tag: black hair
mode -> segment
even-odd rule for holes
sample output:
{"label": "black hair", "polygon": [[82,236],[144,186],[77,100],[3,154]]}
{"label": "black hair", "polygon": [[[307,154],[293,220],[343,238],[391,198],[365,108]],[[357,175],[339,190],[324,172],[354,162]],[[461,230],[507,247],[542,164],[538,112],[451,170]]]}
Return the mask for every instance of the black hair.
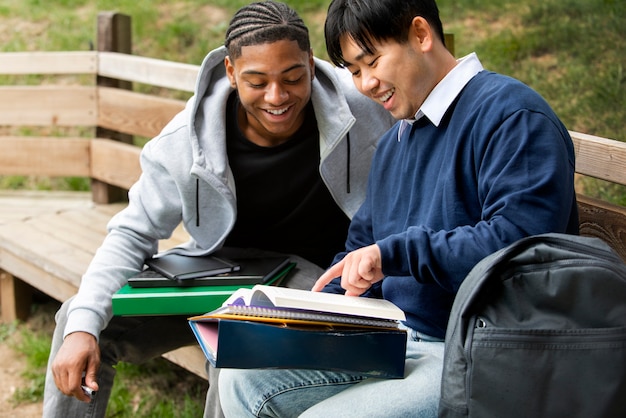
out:
{"label": "black hair", "polygon": [[329,6],[325,26],[326,47],[330,59],[336,66],[344,66],[345,63],[340,45],[341,38],[345,35],[353,39],[358,46],[368,53],[374,53],[373,42],[378,41],[392,40],[402,44],[407,42],[410,25],[415,17],[421,16],[430,24],[436,34],[445,45],[443,27],[435,0],[333,0]]}
{"label": "black hair", "polygon": [[231,58],[236,60],[241,54],[241,47],[255,45],[283,40],[297,41],[300,50],[309,52],[310,48],[310,42],[308,29],[298,14],[286,4],[273,1],[264,1],[252,3],[243,7],[237,11],[231,20],[225,36],[225,45]]}

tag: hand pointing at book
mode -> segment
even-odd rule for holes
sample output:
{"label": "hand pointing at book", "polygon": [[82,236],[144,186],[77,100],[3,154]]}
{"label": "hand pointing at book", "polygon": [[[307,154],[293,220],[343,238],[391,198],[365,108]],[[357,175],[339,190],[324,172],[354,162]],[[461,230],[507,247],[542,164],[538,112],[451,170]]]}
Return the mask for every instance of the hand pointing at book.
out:
{"label": "hand pointing at book", "polygon": [[328,269],[316,282],[312,289],[314,291],[320,291],[336,277],[341,277],[341,287],[346,290],[345,294],[351,296],[359,296],[365,292],[375,283],[383,279],[380,248],[375,244],[348,253],[343,259]]}

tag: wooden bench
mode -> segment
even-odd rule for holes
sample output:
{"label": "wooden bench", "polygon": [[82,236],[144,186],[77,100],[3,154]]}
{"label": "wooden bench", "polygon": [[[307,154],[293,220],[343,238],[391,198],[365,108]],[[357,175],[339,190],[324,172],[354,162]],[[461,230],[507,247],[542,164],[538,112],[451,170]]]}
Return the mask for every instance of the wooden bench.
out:
{"label": "wooden bench", "polygon": [[[12,175],[91,178],[90,193],[0,191],[0,304],[3,322],[27,318],[33,290],[40,291],[62,302],[76,293],[82,275],[106,233],[106,225],[110,218],[125,206],[126,191],[140,176],[139,156],[140,147],[133,144],[133,137],[148,138],[155,136],[170,119],[184,107],[185,100],[165,98],[160,95],[130,91],[131,83],[159,91],[166,89],[179,96],[191,97],[199,66],[130,55],[130,17],[121,14],[101,13],[98,17],[98,51],[0,53],[0,74],[10,81],[0,83],[0,175]],[[165,357],[205,378],[204,355],[194,346],[167,353]],[[186,240],[186,235],[180,227],[171,238],[160,243],[160,249],[168,248]],[[28,81],[32,75],[45,75],[44,81],[30,86]]]}
{"label": "wooden bench", "polygon": [[[53,77],[34,85],[16,84],[14,80],[0,85],[0,175],[20,175],[62,177],[75,176],[91,178],[91,191],[86,193],[20,191],[0,191],[0,301],[3,322],[28,316],[33,291],[40,291],[62,302],[75,294],[84,271],[106,234],[106,225],[111,216],[123,208],[126,190],[136,181],[140,173],[138,157],[141,147],[132,144],[132,137],[152,138],[185,105],[183,100],[129,90],[131,84],[164,88],[189,95],[195,83],[198,66],[130,55],[130,18],[120,14],[103,13],[98,16],[98,51],[64,52],[0,53],[0,74],[21,77],[44,74]],[[578,173],[626,185],[626,144],[619,141],[572,132],[576,151]],[[581,234],[600,237],[605,240],[626,260],[626,208],[581,195],[579,199]],[[206,379],[204,356],[196,345],[165,354],[167,358]],[[170,239],[159,243],[164,250],[187,239],[181,228]],[[67,82],[67,75],[77,76],[88,83]]]}

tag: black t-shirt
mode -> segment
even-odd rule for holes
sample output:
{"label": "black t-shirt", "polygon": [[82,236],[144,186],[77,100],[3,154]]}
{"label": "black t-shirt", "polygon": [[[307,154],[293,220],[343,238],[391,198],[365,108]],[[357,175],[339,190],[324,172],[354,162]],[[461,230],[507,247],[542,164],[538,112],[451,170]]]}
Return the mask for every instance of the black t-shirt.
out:
{"label": "black t-shirt", "polygon": [[319,174],[320,153],[319,148],[319,134],[314,112],[310,102],[306,109],[306,117],[302,126],[293,137],[278,146],[270,147],[258,146],[244,137],[237,124],[239,100],[234,92],[229,99],[227,110],[227,153],[235,181],[237,197],[237,218],[234,228],[227,239],[225,245],[239,247],[251,247],[280,252],[296,254],[324,268],[328,266],[337,252],[344,250],[349,219],[332,199]]}

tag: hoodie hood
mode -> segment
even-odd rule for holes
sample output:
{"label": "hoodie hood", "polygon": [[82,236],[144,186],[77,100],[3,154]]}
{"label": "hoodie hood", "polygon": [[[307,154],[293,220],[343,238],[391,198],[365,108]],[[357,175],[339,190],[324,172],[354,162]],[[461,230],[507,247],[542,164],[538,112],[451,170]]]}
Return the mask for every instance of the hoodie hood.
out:
{"label": "hoodie hood", "polygon": [[[226,102],[233,91],[225,71],[224,60],[227,55],[226,47],[220,47],[207,55],[201,66],[194,96],[189,104],[191,108],[189,113],[190,139],[193,152],[194,173],[207,170],[224,179],[229,176],[226,155],[226,145],[224,139],[226,134],[225,117]],[[321,159],[325,158],[348,132],[355,122],[345,97],[341,83],[331,65],[324,61],[315,58],[315,76],[312,82],[311,100],[318,123],[320,141]]]}
{"label": "hoodie hood", "polygon": [[233,90],[226,75],[224,60],[226,56],[226,49],[222,46],[208,54],[201,65],[195,89],[195,94],[188,106],[192,107],[189,113],[189,138],[191,145],[193,157],[192,173],[198,175],[207,170],[224,181],[229,177],[226,153],[226,144],[225,140],[226,132],[226,104],[229,96]]}

